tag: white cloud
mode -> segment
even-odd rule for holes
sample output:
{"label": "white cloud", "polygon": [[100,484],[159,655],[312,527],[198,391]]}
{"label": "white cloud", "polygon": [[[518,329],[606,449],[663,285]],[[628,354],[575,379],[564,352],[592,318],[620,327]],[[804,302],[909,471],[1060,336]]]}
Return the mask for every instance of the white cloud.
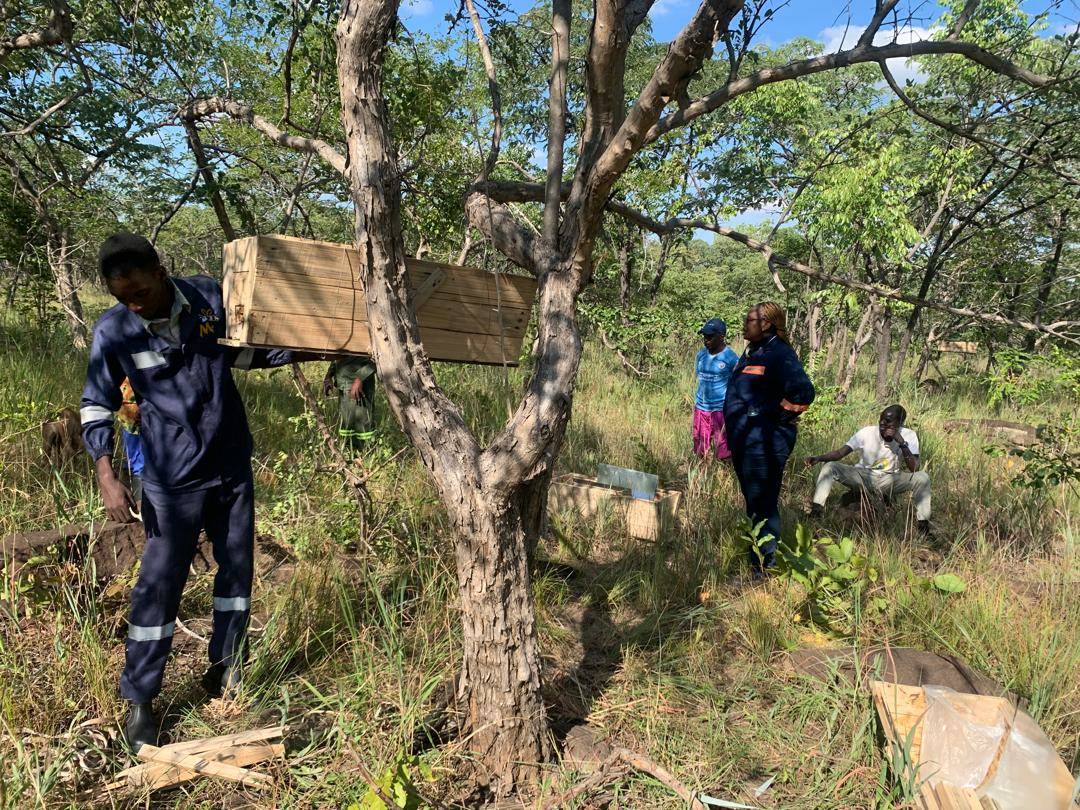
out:
{"label": "white cloud", "polygon": [[[849,26],[841,25],[829,27],[820,32],[819,37],[825,44],[823,53],[832,53],[845,48],[853,48],[866,26],[853,24]],[[919,26],[903,26],[899,28],[881,28],[874,37],[873,44],[878,46],[893,43],[906,44],[929,39],[935,33],[932,29]],[[925,79],[925,75],[912,60],[901,58],[887,59],[888,68],[902,87],[908,79],[918,84]]]}
{"label": "white cloud", "polygon": [[659,18],[664,17],[680,9],[688,7],[690,4],[689,0],[658,0],[651,8],[649,12],[650,18]]}
{"label": "white cloud", "polygon": [[401,5],[401,16],[405,18],[417,18],[427,16],[432,12],[434,5],[432,0],[405,0]]}

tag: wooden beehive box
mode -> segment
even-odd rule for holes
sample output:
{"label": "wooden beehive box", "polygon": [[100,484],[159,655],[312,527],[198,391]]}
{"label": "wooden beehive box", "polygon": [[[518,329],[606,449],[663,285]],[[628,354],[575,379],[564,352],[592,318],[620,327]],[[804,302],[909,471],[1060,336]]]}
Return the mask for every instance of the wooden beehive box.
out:
{"label": "wooden beehive box", "polygon": [[552,512],[576,511],[585,519],[593,519],[604,509],[611,508],[616,515],[624,515],[628,534],[637,539],[655,540],[674,525],[675,516],[682,493],[675,490],[658,489],[654,498],[650,501],[636,499],[623,490],[598,484],[595,479],[573,474],[558,476],[550,485],[548,507]]}
{"label": "wooden beehive box", "polygon": [[[275,235],[250,237],[226,243],[223,255],[227,345],[276,347],[343,355],[370,354],[371,346],[364,293],[359,278],[359,258],[351,246]],[[406,265],[414,290],[421,336],[427,354],[432,360],[516,366],[536,291],[535,279],[407,258]]]}

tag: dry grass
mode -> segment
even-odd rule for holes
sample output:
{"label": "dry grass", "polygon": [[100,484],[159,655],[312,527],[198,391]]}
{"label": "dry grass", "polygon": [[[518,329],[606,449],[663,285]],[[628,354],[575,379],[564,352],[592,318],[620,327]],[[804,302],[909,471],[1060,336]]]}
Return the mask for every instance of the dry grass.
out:
{"label": "dry grass", "polygon": [[[1080,763],[1080,614],[1076,497],[1062,490],[1033,495],[1010,485],[1006,460],[988,458],[971,437],[942,431],[944,418],[986,414],[977,385],[961,379],[936,400],[911,390],[902,397],[915,417],[934,485],[943,554],[928,554],[907,535],[907,512],[897,507],[871,529],[828,518],[822,532],[850,535],[883,575],[852,611],[846,634],[829,634],[807,622],[803,591],[785,580],[752,589],[739,574],[744,553],[738,492],[726,468],[688,462],[691,374],[685,367],[658,371],[645,383],[626,378],[601,354],[590,350],[583,367],[562,463],[566,471],[590,473],[599,461],[652,470],[686,491],[682,525],[660,545],[628,540],[614,524],[556,520],[536,584],[549,703],[556,730],[584,719],[629,748],[645,752],[694,787],[721,798],[777,808],[890,807],[897,801],[876,742],[874,715],[862,684],[824,684],[796,675],[784,666],[784,652],[797,645],[893,643],[958,654],[1022,696],[1075,772]],[[285,374],[261,372],[241,382],[257,440],[258,530],[292,551],[292,560],[256,582],[252,658],[244,693],[235,704],[205,703],[195,682],[206,650],[196,639],[179,635],[162,702],[173,737],[203,736],[287,719],[293,730],[277,796],[248,799],[264,806],[350,806],[365,796],[354,765],[357,757],[376,775],[404,765],[424,796],[451,796],[463,751],[459,742],[410,757],[414,734],[459,657],[451,537],[432,489],[415,458],[386,466],[373,483],[376,556],[357,559],[355,513],[338,480],[318,471],[322,460]],[[27,591],[6,580],[0,608],[0,807],[78,805],[61,768],[76,744],[67,732],[87,718],[115,716],[125,608],[124,581],[103,598],[68,579],[46,578]],[[37,458],[35,424],[51,410],[76,401],[84,359],[63,351],[58,339],[7,325],[0,338],[6,376],[0,388],[5,440],[0,447],[0,531],[40,528],[102,514],[85,461],[55,476]],[[439,373],[479,433],[489,436],[506,412],[506,398],[520,386],[519,372],[445,367]],[[819,452],[837,445],[874,416],[876,405],[859,393],[844,407],[824,401],[807,418],[797,452]],[[241,797],[230,788],[203,780],[155,797],[154,806],[220,806]],[[619,807],[676,808],[678,800],[651,779],[633,776],[612,789]],[[210,574],[193,576],[180,614],[193,630],[206,629]],[[943,571],[958,573],[969,584],[965,594],[948,597],[922,586],[923,576]],[[810,475],[795,467],[785,497],[789,527],[809,493]],[[404,439],[383,413],[379,444],[367,451],[375,464],[403,448]],[[1046,401],[1035,410],[998,415],[1033,422],[1051,420],[1065,405]],[[552,767],[550,783],[567,785],[572,777]],[[773,775],[776,781],[760,799],[752,791]],[[884,607],[863,610],[876,597]]]}

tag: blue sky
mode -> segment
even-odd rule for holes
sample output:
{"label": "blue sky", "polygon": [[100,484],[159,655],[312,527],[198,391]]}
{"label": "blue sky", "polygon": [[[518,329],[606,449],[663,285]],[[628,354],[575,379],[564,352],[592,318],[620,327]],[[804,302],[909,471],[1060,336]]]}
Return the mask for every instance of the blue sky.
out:
{"label": "blue sky", "polygon": [[[872,0],[793,0],[787,6],[778,10],[762,32],[762,39],[771,44],[782,43],[796,36],[821,37],[823,32],[836,26],[842,26],[850,20],[854,24],[868,20],[874,4]],[[459,3],[455,0],[402,0],[401,16],[409,27],[441,32],[446,30],[445,15],[458,9]],[[697,0],[658,0],[650,13],[655,36],[662,41],[670,40],[688,20],[697,5]],[[901,5],[923,24],[928,24],[939,16],[941,10],[937,3],[920,0],[909,0]],[[510,6],[524,10],[533,3],[511,0]]]}
{"label": "blue sky", "polygon": [[[785,6],[779,8],[761,33],[761,41],[773,45],[785,42],[796,36],[805,36],[826,41],[830,34],[850,23],[852,28],[869,21],[874,5],[873,0],[792,0]],[[459,0],[402,0],[401,17],[410,28],[442,32],[446,30],[445,15],[459,9]],[[657,0],[650,14],[655,36],[662,41],[669,41],[691,16],[699,0]],[[1053,13],[1050,28],[1051,33],[1071,31],[1080,15],[1080,4],[1075,0],[1023,0],[1022,6],[1031,13],[1036,13],[1055,3],[1059,6]],[[897,6],[901,18],[911,17],[913,26],[927,27],[940,16],[943,7],[932,0],[904,0]],[[529,0],[507,0],[512,9],[524,10],[535,4]],[[771,3],[774,8],[783,4],[779,1]]]}

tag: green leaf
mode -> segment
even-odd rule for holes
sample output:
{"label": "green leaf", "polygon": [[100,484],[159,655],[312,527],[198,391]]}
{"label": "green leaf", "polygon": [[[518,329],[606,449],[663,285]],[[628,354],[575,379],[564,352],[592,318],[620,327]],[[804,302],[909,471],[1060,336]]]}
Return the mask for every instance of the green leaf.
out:
{"label": "green leaf", "polygon": [[939,574],[933,577],[932,582],[934,588],[945,593],[960,593],[966,590],[966,582],[961,578],[954,574]]}
{"label": "green leaf", "polygon": [[830,573],[831,577],[838,580],[851,581],[858,578],[858,574],[854,568],[848,563],[844,563],[834,568]]}

